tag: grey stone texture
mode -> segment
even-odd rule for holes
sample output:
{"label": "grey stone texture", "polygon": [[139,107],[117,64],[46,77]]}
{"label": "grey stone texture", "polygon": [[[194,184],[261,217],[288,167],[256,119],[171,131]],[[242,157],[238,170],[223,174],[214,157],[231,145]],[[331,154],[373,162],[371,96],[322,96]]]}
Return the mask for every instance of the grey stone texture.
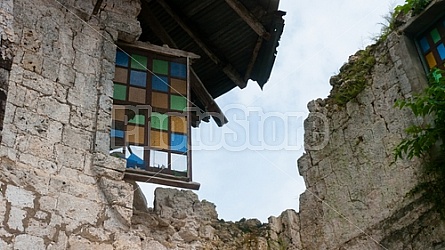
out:
{"label": "grey stone texture", "polygon": [[218,218],[214,204],[207,201],[200,201],[194,192],[174,189],[156,189],[154,208],[148,208],[137,184],[123,179],[124,160],[108,156],[114,69],[115,44],[118,39],[128,42],[136,41],[142,31],[136,17],[141,9],[139,0],[105,0],[98,15],[91,15],[95,1],[77,0],[47,0],[1,0],[0,5],[0,56],[13,62],[10,69],[0,69],[0,89],[6,94],[0,152],[0,249],[111,249],[149,249],[156,250],[179,249],[439,249],[444,247],[445,224],[421,197],[411,197],[406,194],[416,185],[420,161],[394,160],[392,150],[405,135],[403,129],[410,124],[420,122],[410,112],[393,108],[394,100],[408,97],[425,86],[426,80],[411,40],[395,32],[383,43],[376,45],[373,53],[377,61],[370,76],[371,82],[359,95],[342,107],[329,100],[318,99],[307,104],[310,114],[305,123],[305,153],[298,161],[299,171],[306,181],[307,191],[300,197],[300,213],[288,209],[277,217],[273,216],[264,224],[255,219],[243,219],[237,222],[226,222]]}

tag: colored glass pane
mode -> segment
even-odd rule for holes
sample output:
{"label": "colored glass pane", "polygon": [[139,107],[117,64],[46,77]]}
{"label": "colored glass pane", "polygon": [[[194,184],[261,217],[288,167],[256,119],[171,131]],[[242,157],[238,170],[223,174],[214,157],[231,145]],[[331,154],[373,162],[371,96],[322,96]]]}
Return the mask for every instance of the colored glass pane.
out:
{"label": "colored glass pane", "polygon": [[187,84],[185,80],[176,79],[172,78],[171,81],[171,92],[177,94],[181,94],[185,96],[187,95]]}
{"label": "colored glass pane", "polygon": [[146,87],[147,74],[146,72],[131,70],[130,75],[130,84],[134,86],[145,87]]}
{"label": "colored glass pane", "polygon": [[129,58],[128,55],[123,52],[124,51],[117,50],[116,55],[116,65],[126,67],[128,67]]}
{"label": "colored glass pane", "polygon": [[127,69],[118,67],[116,67],[115,70],[115,74],[114,81],[116,82],[123,83],[127,83],[127,79],[128,73]]}
{"label": "colored glass pane", "polygon": [[131,67],[133,69],[137,69],[146,71],[147,69],[147,57],[135,54],[132,54]]}
{"label": "colored glass pane", "polygon": [[168,153],[160,151],[154,150],[150,150],[150,165],[151,167],[162,168],[167,168],[168,166]]}
{"label": "colored glass pane", "polygon": [[436,42],[440,41],[441,37],[437,28],[433,29],[430,33],[430,34],[434,43],[438,43]]}
{"label": "colored glass pane", "polygon": [[172,110],[177,110],[182,111],[186,109],[187,103],[187,99],[184,97],[183,96],[171,95],[170,100],[170,106]]}
{"label": "colored glass pane", "polygon": [[125,106],[117,105],[113,105],[112,114],[112,119],[115,120],[121,121],[125,121]]}
{"label": "colored glass pane", "polygon": [[171,156],[171,169],[177,171],[186,172],[187,170],[187,155],[182,154],[178,154],[172,153]]}
{"label": "colored glass pane", "polygon": [[168,75],[168,62],[163,60],[154,59],[153,62],[153,71],[155,74],[159,74]]}
{"label": "colored glass pane", "polygon": [[144,152],[144,148],[139,146],[128,146],[126,151],[127,167],[128,168],[136,168],[145,169]]}
{"label": "colored glass pane", "polygon": [[174,133],[175,132],[186,134],[188,126],[187,121],[185,117],[173,116],[171,116],[171,129]]}
{"label": "colored glass pane", "polygon": [[144,127],[130,125],[127,126],[126,135],[126,141],[132,144],[144,144],[145,140],[145,134]]}
{"label": "colored glass pane", "polygon": [[172,151],[183,152],[183,153],[187,152],[187,136],[185,135],[174,133],[172,133],[171,136],[170,148]]}
{"label": "colored glass pane", "polygon": [[168,109],[168,94],[156,92],[152,92],[152,107],[167,109]]}
{"label": "colored glass pane", "polygon": [[186,78],[187,74],[186,73],[186,65],[184,64],[179,63],[171,62],[170,67],[170,75],[173,77],[184,78],[182,79]]}
{"label": "colored glass pane", "polygon": [[168,142],[168,133],[159,131],[151,130],[150,137],[150,146],[156,148],[168,150],[169,149]]}
{"label": "colored glass pane", "polygon": [[129,90],[129,95],[128,100],[132,102],[140,103],[142,104],[146,102],[146,94],[144,89],[134,88],[135,87],[130,87]]}
{"label": "colored glass pane", "polygon": [[425,52],[429,50],[430,48],[429,44],[426,38],[427,37],[422,37],[424,38],[421,38],[419,42],[423,52]]}
{"label": "colored glass pane", "polygon": [[443,43],[441,43],[437,48],[437,50],[441,59],[441,60],[445,60],[445,47]]}
{"label": "colored glass pane", "polygon": [[124,131],[119,130],[111,129],[110,135],[111,137],[124,138]]}
{"label": "colored glass pane", "polygon": [[118,100],[126,100],[126,86],[118,84],[114,84],[113,99]]}
{"label": "colored glass pane", "polygon": [[140,115],[135,115],[134,118],[129,120],[128,122],[134,124],[141,125],[145,125],[145,115],[144,115],[138,114]]}
{"label": "colored glass pane", "polygon": [[163,130],[168,130],[168,117],[167,115],[155,112],[154,111],[151,115],[151,127],[156,129]]}
{"label": "colored glass pane", "polygon": [[152,89],[155,90],[160,91],[167,92],[169,87],[168,86],[168,78],[163,76],[159,76],[153,75],[152,78]]}
{"label": "colored glass pane", "polygon": [[425,57],[428,64],[429,68],[432,68],[436,66],[437,64],[437,63],[432,52],[428,53]]}

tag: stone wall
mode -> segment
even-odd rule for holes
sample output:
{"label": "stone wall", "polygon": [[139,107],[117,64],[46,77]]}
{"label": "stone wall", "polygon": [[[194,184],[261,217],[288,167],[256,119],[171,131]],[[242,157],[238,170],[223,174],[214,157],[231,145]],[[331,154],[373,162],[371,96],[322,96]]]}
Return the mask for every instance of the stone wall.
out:
{"label": "stone wall", "polygon": [[[228,222],[218,219],[214,204],[199,200],[194,192],[171,189],[156,189],[154,208],[148,208],[136,183],[123,180],[124,161],[108,156],[116,40],[136,41],[141,31],[137,18],[141,4],[134,0],[105,0],[97,16],[91,14],[96,1],[88,0],[2,0],[0,4],[0,56],[4,66],[0,68],[0,90],[7,96],[4,111],[0,116],[4,116],[0,152],[0,249],[271,249],[437,249],[445,247],[445,224],[420,196],[406,196],[416,184],[421,161],[395,161],[391,151],[404,136],[404,127],[418,120],[409,112],[392,108],[395,100],[408,97],[425,86],[425,77],[411,41],[401,34],[394,33],[384,42],[369,48],[376,63],[366,77],[367,87],[343,106],[335,103],[332,98],[313,101],[308,106],[310,114],[305,124],[306,152],[299,161],[299,169],[306,182],[307,190],[300,198],[300,214],[288,209],[264,224],[254,219]],[[341,74],[332,79],[333,84],[344,83]],[[351,57],[349,65],[357,63],[358,54]],[[333,89],[347,87],[341,84]]]}
{"label": "stone wall", "polygon": [[298,161],[299,171],[305,180],[307,189],[300,199],[301,238],[304,249],[440,249],[445,247],[445,223],[422,197],[409,195],[410,191],[417,185],[421,163],[419,159],[395,161],[393,150],[405,135],[404,128],[421,121],[414,116],[409,109],[400,110],[394,107],[395,100],[408,98],[426,86],[426,78],[412,41],[403,35],[393,32],[386,41],[367,48],[375,62],[370,74],[366,75],[367,87],[343,106],[336,103],[334,90],[341,88],[348,88],[348,83],[339,77],[349,78],[341,71],[359,62],[359,57],[367,53],[358,53],[350,58],[349,62],[340,70],[340,74],[331,78],[331,84],[343,84],[335,87],[329,99],[312,101],[308,105],[310,113],[305,125],[306,152]]}

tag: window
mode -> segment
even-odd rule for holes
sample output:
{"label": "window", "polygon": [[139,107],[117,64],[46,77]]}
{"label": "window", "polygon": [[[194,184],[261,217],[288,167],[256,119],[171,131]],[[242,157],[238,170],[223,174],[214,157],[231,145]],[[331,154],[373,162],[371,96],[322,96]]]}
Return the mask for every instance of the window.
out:
{"label": "window", "polygon": [[425,66],[428,71],[435,67],[438,68],[445,69],[445,17],[443,17],[431,27],[424,32],[416,39],[418,48]]}
{"label": "window", "polygon": [[[189,59],[185,57],[174,57],[138,48],[126,47],[121,47],[116,54],[113,101],[111,139],[110,153],[115,156],[125,158],[128,176],[137,176],[146,175],[150,178],[142,178],[146,181],[169,185],[178,186],[174,181],[180,181],[191,182],[191,162],[190,139],[191,126],[190,121],[189,97],[188,65]],[[171,181],[164,181],[165,178]],[[163,181],[159,181],[162,176]]]}

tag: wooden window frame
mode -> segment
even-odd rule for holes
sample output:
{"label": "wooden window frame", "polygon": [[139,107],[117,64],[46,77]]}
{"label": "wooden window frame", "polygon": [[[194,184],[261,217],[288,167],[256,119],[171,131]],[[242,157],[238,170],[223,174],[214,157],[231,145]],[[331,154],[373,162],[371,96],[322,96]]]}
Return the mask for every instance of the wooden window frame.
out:
{"label": "wooden window frame", "polygon": [[[126,83],[119,82],[115,84],[126,86],[126,95],[125,100],[113,99],[113,105],[129,106],[143,107],[134,111],[145,116],[143,143],[131,143],[132,146],[144,147],[144,159],[145,169],[140,169],[126,168],[123,178],[139,181],[198,190],[200,184],[192,181],[191,129],[192,125],[191,108],[192,104],[190,101],[191,96],[190,83],[190,65],[192,59],[198,59],[199,56],[188,52],[138,42],[134,44],[118,43],[117,51],[121,50],[131,55],[133,53],[147,57],[147,70],[140,70],[146,73],[146,83],[145,87],[140,87],[130,84],[130,71],[139,69],[132,69],[131,62],[133,58],[129,57],[127,66],[123,67],[115,64],[115,68],[125,68],[127,75]],[[167,92],[159,91],[152,89],[152,77],[160,76],[153,72],[152,61],[156,59],[167,61],[167,75],[161,75],[168,78],[168,83],[171,83],[171,63],[180,63],[186,65],[186,77],[181,79],[186,82],[186,93],[173,93],[171,87],[167,88]],[[154,112],[167,115],[168,123],[168,129],[161,132],[167,132],[168,149],[157,148],[151,145],[151,131],[159,131],[152,127],[152,123],[151,119]],[[172,140],[172,116],[185,117],[187,123],[186,134],[186,152],[181,154],[179,149],[175,150],[170,147]],[[164,168],[159,168],[151,165],[150,152],[163,152],[167,153],[167,166]],[[172,155],[186,155],[186,172],[178,171],[172,169]],[[161,93],[167,95],[168,108],[154,107],[152,97],[153,93]],[[186,107],[185,111],[171,110],[172,96],[181,96],[186,99]],[[129,98],[130,87],[145,91],[145,102],[131,102]],[[127,135],[128,117],[127,114],[122,128],[124,128],[123,151],[130,149],[130,145],[127,141]],[[113,123],[113,129],[118,125]],[[176,131],[176,134],[181,135],[181,133]],[[179,77],[174,77],[174,79],[179,79]]]}

